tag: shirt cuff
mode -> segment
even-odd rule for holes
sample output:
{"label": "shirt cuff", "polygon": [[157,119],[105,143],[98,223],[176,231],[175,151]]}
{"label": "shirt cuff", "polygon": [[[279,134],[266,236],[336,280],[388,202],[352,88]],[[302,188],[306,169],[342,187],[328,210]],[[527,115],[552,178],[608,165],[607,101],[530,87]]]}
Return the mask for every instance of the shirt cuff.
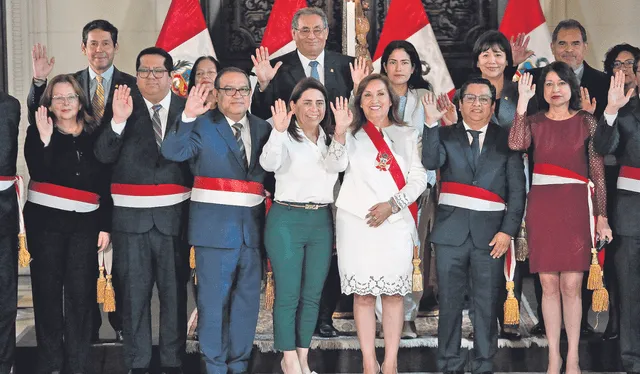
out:
{"label": "shirt cuff", "polygon": [[609,126],[613,126],[614,122],[618,115],[617,111],[615,114],[607,114],[605,111],[603,114],[606,122]]}
{"label": "shirt cuff", "polygon": [[111,123],[112,130],[118,135],[121,135],[124,130],[126,123],[126,121],[121,123],[116,123],[112,118]]}
{"label": "shirt cuff", "polygon": [[427,124],[425,121],[425,126],[429,128],[433,128],[439,125],[439,124],[440,123],[436,122],[432,124]]}
{"label": "shirt cuff", "polygon": [[189,123],[194,121],[196,120],[195,116],[194,118],[187,117],[183,110],[181,117],[181,121],[184,123]]}

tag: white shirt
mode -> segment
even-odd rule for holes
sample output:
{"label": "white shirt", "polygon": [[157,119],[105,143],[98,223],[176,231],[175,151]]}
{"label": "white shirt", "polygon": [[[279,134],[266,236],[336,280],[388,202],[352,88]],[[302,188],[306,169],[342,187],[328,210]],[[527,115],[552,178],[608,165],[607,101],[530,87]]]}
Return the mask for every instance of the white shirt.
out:
{"label": "white shirt", "polygon": [[236,129],[232,127],[236,123],[242,123],[241,137],[244,144],[245,152],[248,164],[251,162],[251,138],[250,127],[249,123],[248,118],[245,113],[245,115],[240,121],[236,122],[226,116],[225,117],[235,137]]}
{"label": "white shirt", "polygon": [[[487,127],[488,129],[488,124],[476,131],[480,131],[479,140],[479,149],[481,152],[484,141],[486,135]],[[469,140],[469,144],[471,144],[473,140],[473,138],[471,134],[467,131],[466,130],[472,130],[463,120],[463,124],[466,133]],[[432,128],[438,125],[438,122],[437,122],[433,124],[425,124],[427,127]]]}
{"label": "white shirt", "polygon": [[[104,73],[100,74],[103,79],[102,83],[104,91],[104,97],[108,98],[111,87],[111,83],[113,75],[114,69],[114,65],[111,65]],[[90,95],[89,99],[92,100],[97,88],[97,81],[95,78],[98,74],[93,71],[90,66],[88,69],[90,80]],[[106,105],[106,99],[105,102]]]}
{"label": "white shirt", "polygon": [[[320,54],[314,61],[316,61],[320,64],[317,67],[321,83],[323,84],[325,83],[324,76],[324,60],[325,54],[324,49]],[[298,55],[305,72],[306,77],[311,77],[311,66],[308,65],[311,60],[306,57],[298,50],[297,51]]]}
{"label": "white shirt", "polygon": [[[171,100],[171,91],[167,92],[169,93],[158,103],[163,107],[159,111],[159,115],[161,123],[162,136],[164,140],[166,132],[168,117],[168,111],[170,106]],[[111,123],[112,129],[116,134],[121,135],[126,125],[126,121],[122,123],[117,123],[112,119]],[[149,101],[143,97],[145,103],[148,109],[151,119],[153,119],[154,111],[152,108],[154,104]]]}
{"label": "white shirt", "polygon": [[303,139],[299,142],[292,138],[287,131],[281,132],[273,129],[260,157],[260,164],[267,171],[275,172],[276,185],[275,192],[275,200],[299,203],[332,203],[334,199],[334,187],[339,173],[330,171],[324,164],[328,154],[327,137],[321,127],[319,131],[319,135],[316,144],[309,140],[298,126],[298,131]]}

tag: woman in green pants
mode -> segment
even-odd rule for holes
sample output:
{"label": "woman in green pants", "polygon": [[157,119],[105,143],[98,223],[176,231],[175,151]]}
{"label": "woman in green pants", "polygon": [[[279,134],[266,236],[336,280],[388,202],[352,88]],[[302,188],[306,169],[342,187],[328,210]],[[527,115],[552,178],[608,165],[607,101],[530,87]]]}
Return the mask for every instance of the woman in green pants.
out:
{"label": "woman in green pants", "polygon": [[330,205],[334,200],[333,190],[339,173],[325,166],[325,160],[344,150],[341,144],[330,143],[328,133],[332,133],[331,117],[328,112],[329,104],[327,91],[320,82],[312,78],[304,78],[293,89],[289,104],[290,112],[284,100],[277,100],[272,109],[274,127],[260,157],[260,163],[265,170],[275,172],[276,183],[275,200],[266,219],[265,246],[272,265],[276,289],[273,317],[275,348],[285,353],[281,365],[285,374],[312,374],[307,361],[308,350],[317,319],[320,298],[329,267],[333,245],[333,220]]}

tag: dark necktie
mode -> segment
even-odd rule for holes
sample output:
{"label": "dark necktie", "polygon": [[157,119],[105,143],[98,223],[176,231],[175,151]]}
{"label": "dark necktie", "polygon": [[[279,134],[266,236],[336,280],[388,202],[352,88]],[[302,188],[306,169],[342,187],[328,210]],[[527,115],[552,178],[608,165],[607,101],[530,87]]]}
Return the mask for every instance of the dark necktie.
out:
{"label": "dark necktie", "polygon": [[311,68],[310,77],[313,78],[318,79],[316,80],[320,81],[320,78],[318,68],[319,62],[317,61],[311,61],[310,60],[309,65]]}
{"label": "dark necktie", "polygon": [[243,123],[236,123],[231,126],[233,127],[235,131],[234,135],[239,148],[245,169],[248,169],[248,165],[245,148],[244,143],[241,136],[241,131],[243,127]]}
{"label": "dark necktie", "polygon": [[152,106],[153,114],[152,118],[154,134],[155,134],[155,139],[158,149],[160,149],[163,140],[162,133],[161,119],[160,118],[159,112],[162,108],[162,105],[158,104]]}
{"label": "dark necktie", "polygon": [[471,148],[474,164],[475,165],[477,165],[478,158],[480,153],[480,149],[479,138],[481,131],[473,130],[467,130],[467,131],[472,137]]}

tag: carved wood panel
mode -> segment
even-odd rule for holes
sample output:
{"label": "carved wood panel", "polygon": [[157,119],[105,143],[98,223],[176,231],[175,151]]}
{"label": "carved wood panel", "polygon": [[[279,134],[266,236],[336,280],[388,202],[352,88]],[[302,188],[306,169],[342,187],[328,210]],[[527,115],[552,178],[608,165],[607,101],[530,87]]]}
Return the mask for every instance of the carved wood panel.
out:
{"label": "carved wood panel", "polygon": [[[497,28],[498,0],[422,0],[437,39],[456,86],[460,86],[467,78],[472,69],[471,53],[473,44],[478,36],[484,31]],[[203,9],[212,35],[214,46],[221,61],[225,66],[234,65],[250,71],[252,65],[250,57],[260,44],[274,0],[202,0]],[[321,8],[328,14],[330,31],[327,49],[341,52],[342,29],[342,0],[308,0],[309,5]],[[369,44],[372,56],[391,0],[370,0],[370,9],[368,15],[372,30],[369,35]]]}

